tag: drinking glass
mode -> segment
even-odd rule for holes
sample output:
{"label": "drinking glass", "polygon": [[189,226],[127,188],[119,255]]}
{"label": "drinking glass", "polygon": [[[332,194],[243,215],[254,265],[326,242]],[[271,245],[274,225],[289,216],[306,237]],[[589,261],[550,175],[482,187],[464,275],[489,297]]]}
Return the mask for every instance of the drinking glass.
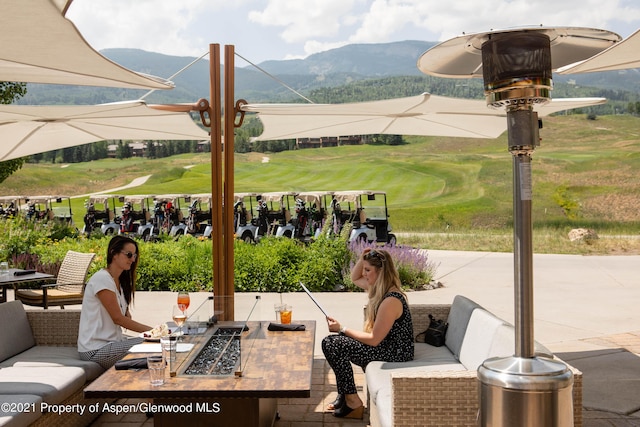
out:
{"label": "drinking glass", "polygon": [[164,384],[165,370],[165,363],[162,356],[155,355],[147,357],[147,362],[151,386],[158,386]]}
{"label": "drinking glass", "polygon": [[290,305],[286,305],[286,304],[281,307],[280,316],[280,320],[282,324],[289,324],[291,323],[292,315],[292,306]]}
{"label": "drinking glass", "polygon": [[180,333],[177,335],[182,335],[182,327],[186,320],[186,314],[184,310],[184,306],[182,305],[176,305],[173,307],[173,311],[172,316],[174,321],[178,327]]}
{"label": "drinking glass", "polygon": [[277,323],[280,323],[280,313],[282,309],[283,305],[281,304],[274,304],[274,309]]}
{"label": "drinking glass", "polygon": [[178,293],[177,300],[177,304],[182,306],[185,307],[181,310],[186,313],[186,311],[188,308],[190,304],[190,297],[188,292],[184,291],[179,291]]}
{"label": "drinking glass", "polygon": [[9,273],[9,269],[8,262],[1,262],[0,265],[0,275],[8,275]]}

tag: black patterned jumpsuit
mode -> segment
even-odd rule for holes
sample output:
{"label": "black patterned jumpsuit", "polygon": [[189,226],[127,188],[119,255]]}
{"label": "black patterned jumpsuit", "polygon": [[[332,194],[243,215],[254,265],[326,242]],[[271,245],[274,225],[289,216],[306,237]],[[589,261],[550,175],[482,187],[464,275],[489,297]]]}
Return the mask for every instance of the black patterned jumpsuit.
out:
{"label": "black patterned jumpsuit", "polygon": [[335,373],[338,394],[357,394],[351,363],[360,366],[364,370],[369,362],[374,361],[401,362],[413,360],[414,356],[413,329],[411,316],[408,305],[402,294],[395,292],[390,292],[385,295],[385,298],[393,297],[399,299],[402,303],[404,313],[395,321],[386,337],[376,346],[367,345],[353,338],[342,335],[329,335],[322,340],[322,349],[326,359]]}

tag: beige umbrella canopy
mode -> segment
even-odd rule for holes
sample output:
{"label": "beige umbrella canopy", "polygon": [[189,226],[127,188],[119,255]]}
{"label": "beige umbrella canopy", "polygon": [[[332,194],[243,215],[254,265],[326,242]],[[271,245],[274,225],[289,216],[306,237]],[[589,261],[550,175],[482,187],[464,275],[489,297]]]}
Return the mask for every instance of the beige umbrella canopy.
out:
{"label": "beige umbrella canopy", "polygon": [[[240,106],[243,111],[257,113],[265,129],[257,140],[272,140],[309,137],[314,138],[338,136],[380,134],[441,136],[483,138],[497,138],[507,129],[506,113],[502,110],[489,108],[484,100],[473,100],[444,97],[424,93],[417,96],[369,102],[337,104],[245,104]],[[541,117],[559,111],[604,103],[606,98],[572,98],[568,99],[555,99],[546,104],[535,107]]]}
{"label": "beige umbrella canopy", "polygon": [[42,106],[0,105],[0,162],[25,156],[102,140],[140,139],[149,140],[200,140],[209,138],[208,133],[197,126],[188,113],[179,113],[149,108],[142,100],[110,104],[73,106]]}
{"label": "beige umbrella canopy", "polygon": [[86,42],[73,23],[63,16],[71,3],[71,0],[0,0],[0,81],[20,82],[149,89],[170,89],[174,87],[173,83],[160,78],[135,72],[121,66],[109,60],[98,53]]}
{"label": "beige umbrella canopy", "polygon": [[565,74],[608,71],[635,68],[640,68],[640,29],[628,37],[605,50],[585,60],[581,61],[562,67],[556,71],[560,74]]}

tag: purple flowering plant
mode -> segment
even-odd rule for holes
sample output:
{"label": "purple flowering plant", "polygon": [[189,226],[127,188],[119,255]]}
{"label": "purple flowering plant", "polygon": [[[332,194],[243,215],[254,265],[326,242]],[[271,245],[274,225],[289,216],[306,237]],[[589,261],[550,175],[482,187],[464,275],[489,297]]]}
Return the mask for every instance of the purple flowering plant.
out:
{"label": "purple flowering plant", "polygon": [[[436,272],[437,266],[433,261],[429,260],[428,254],[426,250],[400,245],[379,245],[374,242],[370,243],[361,241],[354,241],[349,244],[349,248],[352,254],[349,267],[349,271],[355,264],[366,248],[386,250],[392,257],[401,280],[402,285],[405,290],[422,290],[428,285],[433,278]],[[349,282],[349,288],[354,287],[350,282],[348,272],[345,276],[345,282]]]}

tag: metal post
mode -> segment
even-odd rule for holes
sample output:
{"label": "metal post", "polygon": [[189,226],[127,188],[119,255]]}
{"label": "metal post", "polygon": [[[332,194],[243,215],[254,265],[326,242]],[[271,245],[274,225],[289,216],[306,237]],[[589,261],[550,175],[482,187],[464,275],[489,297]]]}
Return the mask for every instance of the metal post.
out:
{"label": "metal post", "polygon": [[223,201],[224,211],[223,229],[224,245],[224,263],[225,311],[227,320],[234,320],[234,246],[233,209],[234,177],[234,150],[235,114],[234,85],[234,61],[235,57],[234,46],[226,44],[225,49],[224,74],[224,165]]}
{"label": "metal post", "polygon": [[534,357],[533,311],[533,301],[532,222],[531,218],[532,204],[531,156],[533,152],[537,137],[537,115],[530,104],[517,107],[508,107],[507,112],[509,149],[513,157],[513,196],[514,218],[514,292],[515,314],[515,355],[519,357]]}
{"label": "metal post", "polygon": [[220,44],[211,44],[209,56],[210,62],[210,88],[211,122],[211,176],[212,198],[212,209],[213,277],[214,301],[214,313],[220,313],[219,320],[226,320],[226,311],[224,305],[226,291],[223,274],[224,264],[223,237],[222,231],[223,227],[222,216],[223,209],[222,180],[222,135],[220,118],[221,112]]}

